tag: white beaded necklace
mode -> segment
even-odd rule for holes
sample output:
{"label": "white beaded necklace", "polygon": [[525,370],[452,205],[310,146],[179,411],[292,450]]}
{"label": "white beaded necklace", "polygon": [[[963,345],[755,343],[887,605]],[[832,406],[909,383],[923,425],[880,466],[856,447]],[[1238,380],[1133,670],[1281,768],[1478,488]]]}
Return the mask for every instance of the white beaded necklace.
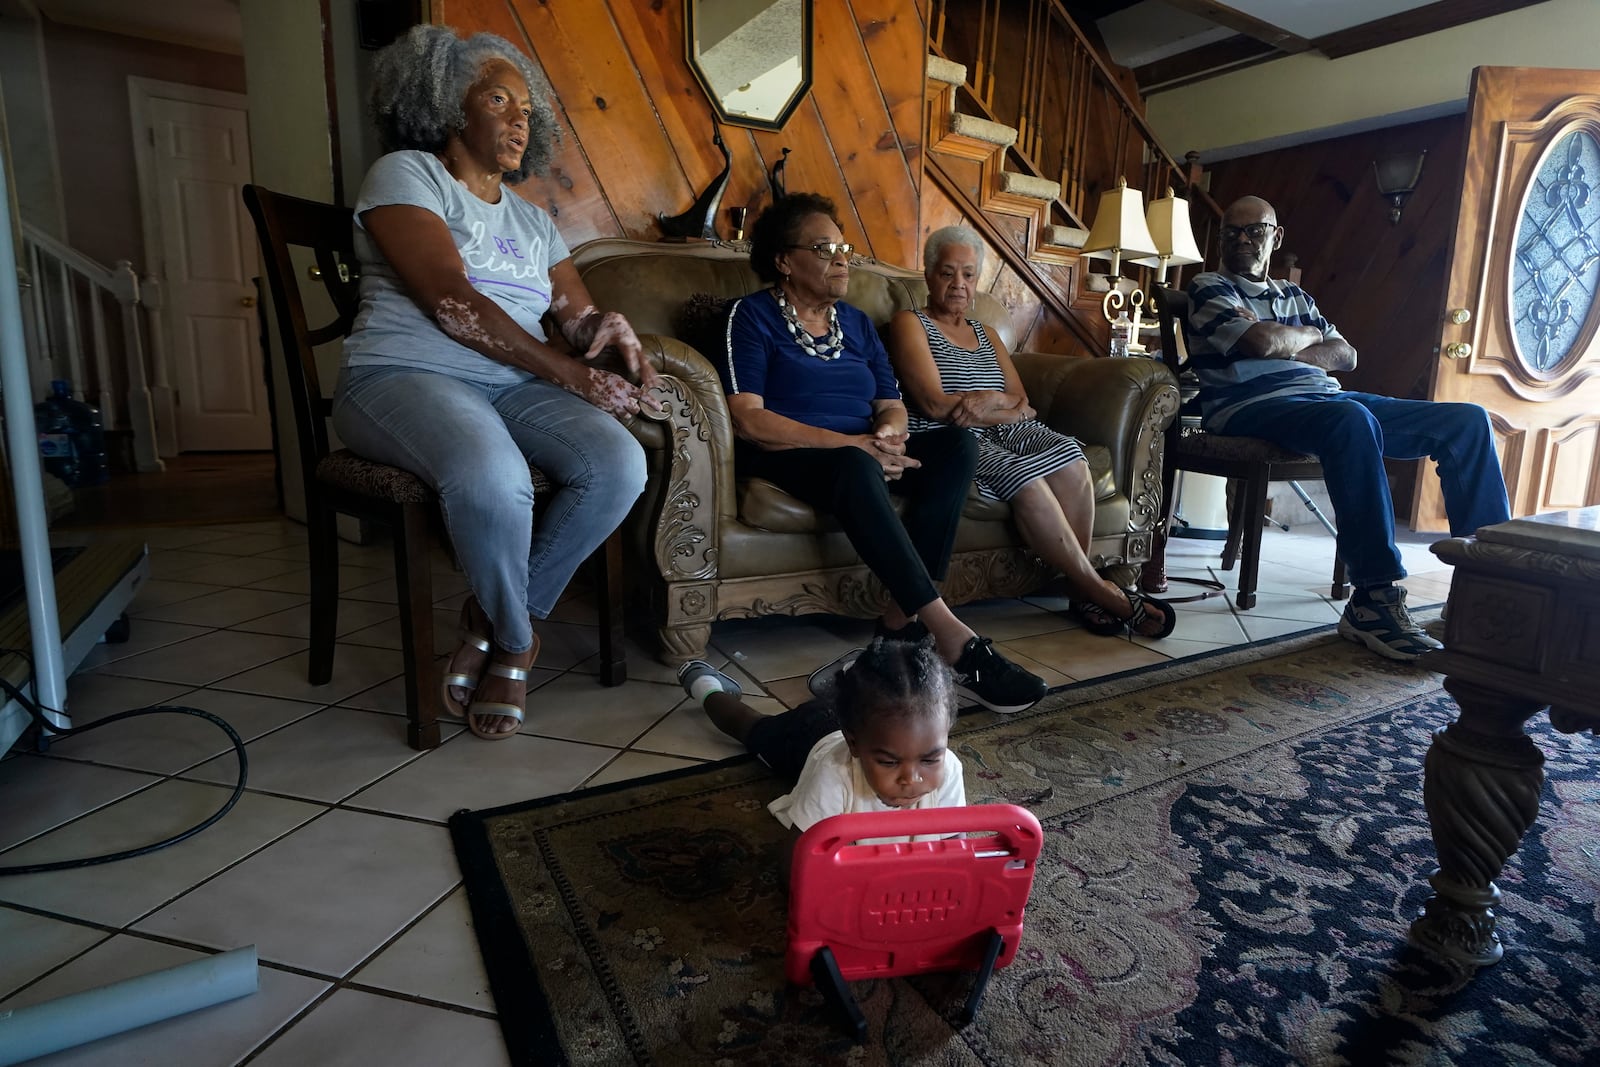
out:
{"label": "white beaded necklace", "polygon": [[801,322],[797,311],[787,299],[781,287],[774,286],[774,293],[791,336],[796,343],[810,355],[824,361],[836,360],[843,354],[842,330],[835,305],[829,305],[829,332],[821,342],[814,338]]}

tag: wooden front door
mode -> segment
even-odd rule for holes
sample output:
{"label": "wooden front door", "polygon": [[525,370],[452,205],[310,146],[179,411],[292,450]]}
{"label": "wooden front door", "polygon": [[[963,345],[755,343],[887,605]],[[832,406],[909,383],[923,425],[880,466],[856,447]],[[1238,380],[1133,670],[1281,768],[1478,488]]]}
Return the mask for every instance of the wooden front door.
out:
{"label": "wooden front door", "polygon": [[[1466,158],[1431,395],[1434,400],[1475,402],[1491,412],[1513,516],[1600,504],[1600,71],[1481,67],[1474,71],[1469,107]],[[1421,530],[1447,530],[1439,481],[1429,460],[1417,487],[1414,527]]]}

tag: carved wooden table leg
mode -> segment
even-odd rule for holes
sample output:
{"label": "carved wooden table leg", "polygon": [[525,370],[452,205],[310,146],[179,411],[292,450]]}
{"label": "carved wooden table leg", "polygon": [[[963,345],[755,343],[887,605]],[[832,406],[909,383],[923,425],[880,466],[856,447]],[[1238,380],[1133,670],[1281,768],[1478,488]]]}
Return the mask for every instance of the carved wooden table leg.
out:
{"label": "carved wooden table leg", "polygon": [[1425,760],[1424,799],[1440,864],[1429,879],[1434,891],[1409,931],[1413,942],[1443,957],[1474,967],[1498,962],[1504,951],[1496,932],[1494,910],[1501,896],[1494,881],[1536,818],[1543,779],[1543,756],[1522,726],[1545,706],[1456,678],[1446,678],[1444,685],[1462,709],[1456,722],[1435,733]]}

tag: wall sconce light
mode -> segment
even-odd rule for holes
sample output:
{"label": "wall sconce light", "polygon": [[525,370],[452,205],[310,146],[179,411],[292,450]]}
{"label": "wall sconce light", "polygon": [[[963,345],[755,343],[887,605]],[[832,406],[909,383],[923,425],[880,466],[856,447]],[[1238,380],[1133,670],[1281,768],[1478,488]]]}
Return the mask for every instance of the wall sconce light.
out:
{"label": "wall sconce light", "polygon": [[1400,154],[1386,157],[1373,163],[1376,184],[1381,195],[1391,202],[1390,219],[1392,224],[1397,224],[1400,220],[1404,202],[1414,191],[1419,182],[1427,154],[1426,149],[1414,154]]}

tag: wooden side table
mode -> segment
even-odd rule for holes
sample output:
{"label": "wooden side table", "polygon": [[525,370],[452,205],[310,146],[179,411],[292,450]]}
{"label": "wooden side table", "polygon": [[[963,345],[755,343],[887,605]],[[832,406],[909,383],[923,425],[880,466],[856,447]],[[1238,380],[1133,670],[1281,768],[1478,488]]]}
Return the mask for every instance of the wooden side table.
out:
{"label": "wooden side table", "polygon": [[1440,865],[1429,879],[1434,891],[1410,929],[1412,942],[1452,960],[1478,967],[1498,961],[1503,954],[1492,911],[1500,896],[1494,881],[1536,818],[1543,781],[1543,756],[1524,730],[1525,722],[1548,707],[1551,723],[1560,733],[1600,730],[1600,507],[1519,519],[1479,530],[1475,537],[1446,539],[1432,546],[1432,552],[1455,568],[1447,605],[1444,650],[1430,654],[1421,662],[1446,676],[1444,686],[1460,707],[1458,720],[1434,734],[1425,762],[1424,797]]}

